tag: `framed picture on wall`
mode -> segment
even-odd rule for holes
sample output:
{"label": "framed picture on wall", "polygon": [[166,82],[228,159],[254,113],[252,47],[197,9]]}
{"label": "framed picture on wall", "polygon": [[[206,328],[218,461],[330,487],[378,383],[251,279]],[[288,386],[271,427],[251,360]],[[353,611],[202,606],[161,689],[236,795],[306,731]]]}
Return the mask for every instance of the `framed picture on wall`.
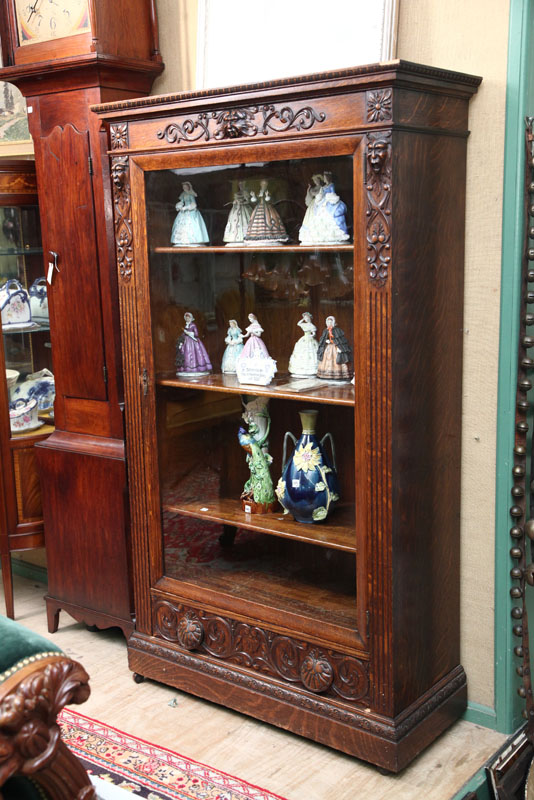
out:
{"label": "framed picture on wall", "polygon": [[29,131],[27,117],[27,108],[25,99],[19,90],[14,85],[0,80],[0,157],[12,157],[32,155],[34,151],[33,144]]}
{"label": "framed picture on wall", "polygon": [[310,73],[336,70],[391,60],[396,57],[396,48],[399,0],[337,0],[332,6],[322,0],[309,0],[305,3],[292,3],[285,0],[272,0],[268,3],[252,3],[248,0],[198,0],[197,76],[196,83],[197,90],[267,81]]}

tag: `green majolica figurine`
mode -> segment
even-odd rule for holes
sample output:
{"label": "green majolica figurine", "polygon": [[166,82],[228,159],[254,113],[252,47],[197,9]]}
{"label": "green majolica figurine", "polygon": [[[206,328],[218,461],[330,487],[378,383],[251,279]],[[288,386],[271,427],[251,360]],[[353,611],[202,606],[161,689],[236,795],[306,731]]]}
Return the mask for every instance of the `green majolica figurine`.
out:
{"label": "green majolica figurine", "polygon": [[247,462],[250,472],[250,478],[246,481],[241,497],[243,508],[246,513],[267,513],[273,511],[277,504],[270,472],[271,457],[267,450],[270,425],[270,419],[265,398],[254,398],[244,398],[245,409],[243,417],[248,427],[248,432],[241,426],[238,432],[238,441],[247,453]]}

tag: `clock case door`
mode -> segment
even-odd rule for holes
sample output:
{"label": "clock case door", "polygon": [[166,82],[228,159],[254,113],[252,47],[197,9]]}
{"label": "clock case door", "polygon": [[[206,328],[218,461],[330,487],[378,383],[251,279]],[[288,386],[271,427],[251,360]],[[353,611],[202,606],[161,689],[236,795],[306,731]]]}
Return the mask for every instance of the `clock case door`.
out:
{"label": "clock case door", "polygon": [[100,627],[119,626],[127,635],[132,628],[133,608],[129,562],[129,542],[122,402],[123,398],[119,324],[106,134],[90,108],[91,104],[135,98],[148,93],[155,77],[164,69],[158,49],[154,0],[90,0],[91,33],[19,47],[12,0],[0,0],[3,63],[0,78],[16,85],[27,99],[29,128],[34,142],[44,248],[47,261],[53,261],[50,251],[57,253],[59,273],[55,269],[50,288],[51,338],[57,350],[56,431],[36,452],[43,482],[43,509],[47,531],[48,589],[47,604],[49,631],[57,629],[60,608],[80,620]]}

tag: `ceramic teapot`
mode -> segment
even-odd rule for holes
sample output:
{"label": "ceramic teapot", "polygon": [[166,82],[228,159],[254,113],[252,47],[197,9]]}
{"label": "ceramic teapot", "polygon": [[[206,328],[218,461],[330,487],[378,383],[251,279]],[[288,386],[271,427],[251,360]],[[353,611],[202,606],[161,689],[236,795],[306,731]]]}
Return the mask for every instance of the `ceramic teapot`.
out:
{"label": "ceramic teapot", "polygon": [[28,401],[35,398],[39,411],[48,411],[52,409],[55,397],[55,386],[54,375],[46,368],[34,373],[27,375],[25,380],[18,384],[11,394],[12,401],[23,400]]}
{"label": "ceramic teapot", "polygon": [[31,314],[30,301],[28,293],[16,279],[9,279],[0,289],[0,307],[2,326],[4,329],[8,328],[23,327],[31,323]]}
{"label": "ceramic teapot", "polygon": [[47,293],[47,285],[45,277],[41,276],[35,280],[29,290],[31,317],[33,321],[43,325],[49,323],[49,317]]}
{"label": "ceramic teapot", "polygon": [[10,428],[13,433],[17,433],[23,431],[29,431],[39,427],[37,399],[33,398],[27,401],[20,399],[10,404],[10,409],[9,413],[10,419]]}
{"label": "ceramic teapot", "polygon": [[[330,433],[326,433],[319,442],[315,433],[318,410],[304,410],[299,413],[302,425],[302,433],[298,441],[291,432],[287,431],[284,438],[282,475],[278,482],[276,494],[286,513],[290,512],[296,521],[304,523],[317,523],[325,520],[330,512],[333,504],[339,500],[339,486],[336,472],[335,453],[333,439]],[[295,448],[290,460],[286,460],[288,439],[292,440]],[[324,451],[324,443],[329,440],[332,453],[332,463],[327,457]]]}

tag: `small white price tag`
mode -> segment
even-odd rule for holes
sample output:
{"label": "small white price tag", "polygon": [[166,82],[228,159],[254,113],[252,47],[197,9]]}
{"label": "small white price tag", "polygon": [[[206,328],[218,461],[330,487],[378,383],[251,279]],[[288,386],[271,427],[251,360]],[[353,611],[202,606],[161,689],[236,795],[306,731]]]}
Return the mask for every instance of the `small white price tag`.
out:
{"label": "small white price tag", "polygon": [[52,262],[48,262],[47,281],[47,282],[51,286],[54,269],[54,263]]}
{"label": "small white price tag", "polygon": [[250,514],[252,509],[250,505],[245,504],[244,509],[245,513]]}
{"label": "small white price tag", "polygon": [[292,487],[295,488],[299,488],[300,486],[300,480],[298,479],[293,479],[292,482]]}

